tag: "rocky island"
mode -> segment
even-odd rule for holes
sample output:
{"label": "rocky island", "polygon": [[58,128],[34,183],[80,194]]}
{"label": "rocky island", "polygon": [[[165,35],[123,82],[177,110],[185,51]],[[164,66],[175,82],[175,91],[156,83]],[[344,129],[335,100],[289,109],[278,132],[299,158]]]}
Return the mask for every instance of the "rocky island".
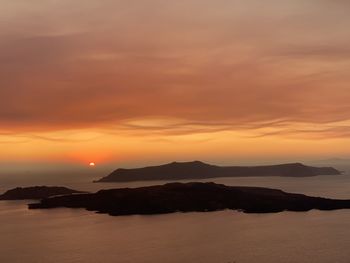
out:
{"label": "rocky island", "polygon": [[206,178],[229,177],[278,176],[285,177],[305,177],[321,175],[340,175],[339,171],[331,167],[317,167],[307,166],[300,163],[296,163],[265,166],[254,166],[250,167],[242,166],[219,166],[207,164],[199,161],[192,162],[175,162],[163,165],[132,169],[117,169],[109,175],[100,179],[96,182],[121,182],[136,181],[161,180],[208,179]]}
{"label": "rocky island", "polygon": [[29,209],[41,209],[61,207],[74,208],[83,208],[101,213],[106,213],[113,216],[122,215],[133,215],[137,214],[142,215],[171,213],[178,212],[197,212],[216,211],[228,209],[242,211],[246,213],[266,213],[286,211],[307,211],[313,209],[325,210],[346,209],[350,209],[350,200],[339,200],[314,197],[298,194],[287,193],[280,190],[254,187],[235,187],[212,183],[198,183],[171,183],[163,185],[135,188],[126,188],[106,190],[101,190],[96,193],[88,194],[79,194],[60,196],[45,198],[38,203],[29,204]]}
{"label": "rocky island", "polygon": [[70,189],[65,187],[49,186],[34,186],[32,187],[19,187],[6,191],[4,194],[0,195],[0,200],[15,200],[36,199],[40,199],[47,198],[52,196],[61,195],[67,195],[77,193],[83,193],[83,192]]}

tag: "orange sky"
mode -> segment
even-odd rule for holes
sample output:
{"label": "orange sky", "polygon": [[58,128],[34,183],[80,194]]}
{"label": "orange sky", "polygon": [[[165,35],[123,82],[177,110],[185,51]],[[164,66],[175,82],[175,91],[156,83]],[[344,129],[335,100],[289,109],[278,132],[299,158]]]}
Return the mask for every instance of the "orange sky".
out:
{"label": "orange sky", "polygon": [[0,161],[126,162],[200,159],[217,161],[228,160],[288,158],[293,159],[350,156],[350,44],[348,2],[339,0],[254,0],[240,1],[236,0],[136,1],[108,0],[46,1],[2,0],[0,8]]}

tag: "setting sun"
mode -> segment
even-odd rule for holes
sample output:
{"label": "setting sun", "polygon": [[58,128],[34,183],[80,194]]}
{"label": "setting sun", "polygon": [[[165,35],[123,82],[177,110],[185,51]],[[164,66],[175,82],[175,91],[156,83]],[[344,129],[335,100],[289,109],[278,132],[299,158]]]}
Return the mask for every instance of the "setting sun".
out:
{"label": "setting sun", "polygon": [[89,165],[90,167],[94,167],[95,165],[95,163],[94,162],[90,162]]}

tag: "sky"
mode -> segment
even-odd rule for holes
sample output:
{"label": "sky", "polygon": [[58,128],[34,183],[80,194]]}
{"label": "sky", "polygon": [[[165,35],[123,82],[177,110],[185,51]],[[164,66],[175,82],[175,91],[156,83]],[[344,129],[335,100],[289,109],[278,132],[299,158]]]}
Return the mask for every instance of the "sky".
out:
{"label": "sky", "polygon": [[75,0],[0,0],[0,163],[67,163],[86,164],[92,161],[101,164],[110,162],[133,165],[178,160],[204,160],[219,163],[231,163],[247,160],[295,160],[350,156],[350,32],[349,0],[214,0],[143,1],[127,0]]}

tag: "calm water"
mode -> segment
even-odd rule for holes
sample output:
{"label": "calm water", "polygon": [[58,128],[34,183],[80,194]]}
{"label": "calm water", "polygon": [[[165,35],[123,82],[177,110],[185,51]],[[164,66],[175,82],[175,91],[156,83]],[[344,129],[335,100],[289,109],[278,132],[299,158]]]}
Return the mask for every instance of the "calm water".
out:
{"label": "calm water", "polygon": [[[25,201],[1,201],[0,206],[0,262],[56,263],[87,262],[128,262],[132,263],[183,262],[223,262],[251,263],[298,262],[314,262],[321,263],[350,262],[350,210],[343,210],[327,212],[313,211],[304,213],[282,212],[284,213],[258,215],[227,211],[208,213],[195,213],[148,216],[134,216],[112,217],[77,209],[27,210]],[[340,198],[350,198],[350,176],[345,174],[340,176],[323,176],[308,178],[227,178],[217,179],[216,182],[232,185],[250,185],[277,188],[292,192]],[[129,184],[92,184],[90,177],[64,178],[36,178],[32,184],[65,185],[83,190],[97,190],[103,188],[128,187],[165,183],[163,182],[141,182]],[[0,190],[20,185],[29,185],[29,180],[19,184],[19,178],[9,180],[5,178]]]}

